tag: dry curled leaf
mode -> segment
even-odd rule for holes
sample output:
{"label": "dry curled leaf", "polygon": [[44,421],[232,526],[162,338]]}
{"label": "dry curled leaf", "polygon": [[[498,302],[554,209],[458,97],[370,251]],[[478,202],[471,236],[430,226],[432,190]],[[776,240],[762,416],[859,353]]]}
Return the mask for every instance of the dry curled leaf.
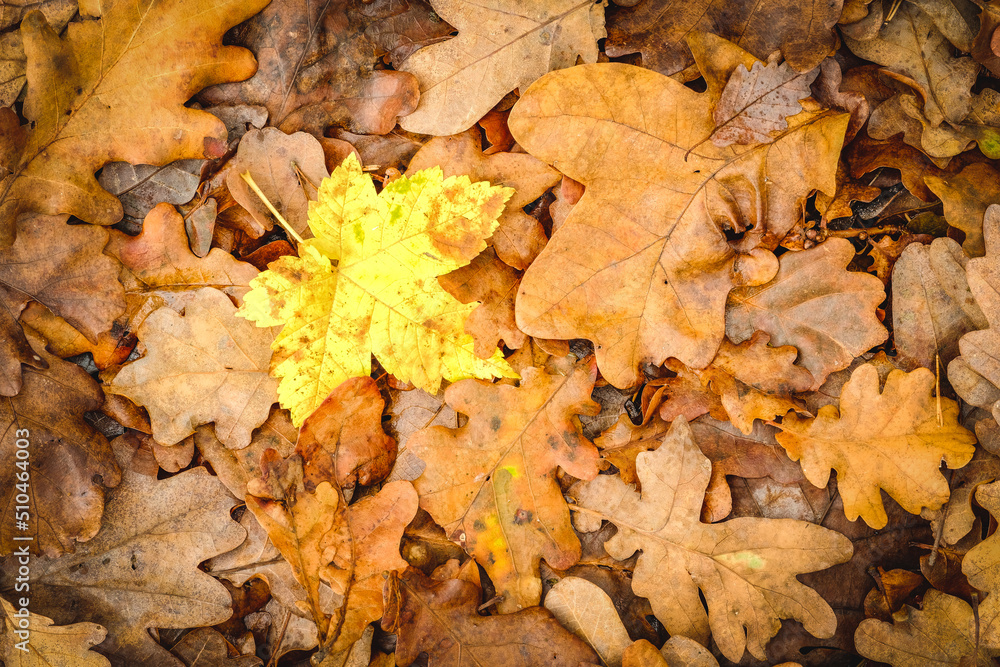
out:
{"label": "dry curled leaf", "polygon": [[164,164],[180,159],[218,156],[224,149],[227,134],[223,122],[208,113],[183,106],[193,93],[215,83],[245,79],[257,68],[250,51],[221,44],[225,29],[253,15],[265,5],[264,0],[149,5],[144,7],[118,0],[83,6],[81,13],[93,19],[74,23],[64,39],[58,36],[39,11],[25,16],[21,31],[28,60],[28,92],[22,112],[32,124],[24,150],[12,174],[0,179],[0,246],[9,246],[15,235],[15,221],[20,213],[36,211],[48,214],[70,213],[88,222],[109,225],[122,218],[122,207],[118,199],[100,187],[93,173],[110,161],[124,161],[136,164]]}
{"label": "dry curled leaf", "polygon": [[935,375],[924,367],[907,373],[897,370],[890,371],[881,392],[876,366],[865,364],[856,369],[841,391],[839,409],[832,405],[823,406],[813,419],[804,419],[792,414],[785,417],[776,438],[793,460],[800,461],[807,480],[820,487],[826,487],[832,468],[838,471],[838,487],[848,519],[863,518],[868,525],[878,529],[885,527],[888,520],[879,491],[884,490],[906,510],[917,515],[923,507],[937,509],[949,498],[948,482],[938,470],[942,460],[951,468],[961,468],[971,459],[975,449],[976,436],[958,423],[959,406],[951,399],[932,396]]}
{"label": "dry curled leaf", "polygon": [[547,72],[575,65],[579,56],[586,63],[596,62],[598,55],[597,40],[604,38],[604,0],[493,0],[487,4],[461,0],[431,0],[431,4],[439,16],[458,29],[458,35],[450,40],[423,48],[409,57],[401,69],[416,76],[420,86],[419,104],[414,112],[400,120],[401,127],[412,132],[439,135],[453,135],[470,128],[507,94],[516,88],[523,89]]}
{"label": "dry curled leaf", "polygon": [[742,342],[758,331],[770,333],[770,344],[777,346],[795,346],[799,352],[798,362],[813,374],[813,389],[817,389],[831,372],[847,367],[856,356],[885,341],[889,333],[876,317],[876,308],[885,298],[884,286],[875,276],[845,270],[854,256],[853,246],[847,239],[831,238],[813,249],[781,255],[779,271],[769,283],[758,286],[736,288],[730,295],[726,310],[726,334],[733,342]]}
{"label": "dry curled leaf", "polygon": [[597,476],[597,450],[581,434],[573,415],[597,414],[599,407],[590,398],[597,372],[593,361],[576,366],[568,375],[550,375],[537,368],[527,368],[519,387],[468,380],[453,384],[444,392],[447,404],[470,419],[460,428],[429,427],[412,435],[407,446],[428,465],[415,483],[424,509],[484,567],[503,599],[497,606],[503,612],[538,605],[542,587],[538,572],[540,558],[559,570],[572,566],[580,557],[580,544],[570,525],[569,511],[556,480],[557,467],[582,480]]}
{"label": "dry curled leaf", "polygon": [[[671,355],[694,369],[709,364],[723,338],[725,298],[744,272],[754,277],[753,284],[767,281],[774,273],[774,257],[768,250],[753,247],[768,233],[781,238],[793,225],[803,201],[814,188],[833,192],[836,160],[849,116],[826,111],[801,113],[789,119],[789,128],[769,143],[720,148],[706,141],[716,129],[712,111],[730,74],[740,64],[753,66],[754,58],[737,47],[712,35],[696,34],[689,40],[709,87],[702,95],[671,79],[645,69],[617,63],[580,66],[546,75],[524,93],[509,117],[510,130],[524,148],[586,186],[584,194],[524,276],[516,305],[518,326],[529,335],[556,339],[587,338],[593,341],[602,375],[617,388],[637,384],[641,363],[660,364]],[[726,228],[748,233],[736,249],[726,240]],[[630,168],[639,160],[646,167],[638,172]]]}
{"label": "dry curled leaf", "polygon": [[479,616],[477,611],[482,595],[479,587],[463,579],[432,580],[411,567],[400,576],[392,574],[385,584],[385,612],[381,624],[384,631],[397,633],[395,660],[402,667],[410,666],[423,651],[427,653],[431,664],[441,667],[465,667],[469,665],[504,665],[510,667],[577,667],[595,662],[596,657],[583,641],[564,629],[548,610],[535,607],[497,616]]}
{"label": "dry curled leaf", "polygon": [[[746,649],[756,658],[763,660],[765,645],[780,627],[780,618],[793,618],[802,622],[806,630],[817,637],[832,637],[837,625],[833,611],[821,596],[795,579],[797,574],[816,571],[850,559],[851,542],[841,534],[804,522],[787,519],[762,519],[740,518],[716,524],[704,524],[698,519],[711,472],[710,462],[698,449],[685,418],[676,418],[658,450],[637,456],[637,472],[643,484],[642,496],[613,475],[575,485],[569,492],[577,501],[581,528],[595,529],[603,518],[618,526],[618,533],[604,544],[608,554],[622,561],[641,549],[632,584],[637,595],[649,598],[652,608],[669,633],[683,635],[705,643],[710,631],[723,656],[738,661]],[[706,615],[699,594],[700,589],[709,608]]]}
{"label": "dry curled leaf", "polygon": [[309,225],[315,237],[300,245],[300,257],[282,256],[252,282],[252,288],[238,314],[262,327],[284,325],[273,343],[272,374],[282,379],[277,392],[283,407],[287,407],[298,426],[332,390],[348,378],[370,375],[372,353],[394,377],[436,393],[441,381],[475,377],[516,376],[497,348],[487,360],[475,356],[473,337],[464,331],[464,321],[476,306],[462,305],[442,288],[436,278],[469,263],[483,249],[512,190],[460,177],[445,178],[438,167],[394,180],[377,194],[371,178],[352,154],[320,185],[318,199],[310,206]]}
{"label": "dry curled leaf", "polygon": [[126,365],[104,389],[108,392],[126,396],[148,410],[155,440],[164,445],[175,444],[192,434],[199,425],[214,421],[217,437],[228,446],[238,448],[250,443],[252,430],[266,421],[272,404],[277,401],[277,381],[268,376],[273,332],[269,329],[261,329],[236,317],[236,308],[222,291],[211,288],[200,288],[186,305],[183,316],[170,308],[159,308],[147,317],[137,331],[137,336],[147,347],[146,356]]}

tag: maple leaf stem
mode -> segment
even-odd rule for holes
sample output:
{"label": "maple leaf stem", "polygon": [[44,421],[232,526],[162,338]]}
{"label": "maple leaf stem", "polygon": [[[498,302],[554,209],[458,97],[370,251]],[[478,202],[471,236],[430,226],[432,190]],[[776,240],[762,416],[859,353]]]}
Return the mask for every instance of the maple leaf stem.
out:
{"label": "maple leaf stem", "polygon": [[304,240],[291,226],[277,210],[255,182],[249,171],[245,171],[240,175],[248,185],[267,207],[281,225],[299,244],[303,244]]}

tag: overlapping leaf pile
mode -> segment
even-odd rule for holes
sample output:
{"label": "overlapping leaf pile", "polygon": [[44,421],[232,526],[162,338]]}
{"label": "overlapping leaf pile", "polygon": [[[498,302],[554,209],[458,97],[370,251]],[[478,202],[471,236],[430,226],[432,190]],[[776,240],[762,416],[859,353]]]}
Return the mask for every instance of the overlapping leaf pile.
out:
{"label": "overlapping leaf pile", "polygon": [[[401,665],[685,665],[996,665],[1000,642],[1000,436],[1000,2],[939,0],[723,3],[664,0],[411,0],[144,3],[48,1],[0,10],[0,196],[0,661],[9,665]],[[19,644],[21,581],[30,583],[30,651]],[[16,459],[15,433],[30,432],[30,461]],[[29,543],[30,575],[14,552]],[[27,493],[30,520],[15,517]]]}

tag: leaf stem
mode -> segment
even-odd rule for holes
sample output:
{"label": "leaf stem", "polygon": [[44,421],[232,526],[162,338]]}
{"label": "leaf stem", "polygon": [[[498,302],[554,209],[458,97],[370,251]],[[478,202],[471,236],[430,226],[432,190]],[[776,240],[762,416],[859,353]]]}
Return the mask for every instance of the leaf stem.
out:
{"label": "leaf stem", "polygon": [[267,207],[281,225],[299,244],[303,244],[304,240],[291,226],[272,204],[255,182],[249,171],[245,171],[240,175],[248,185]]}

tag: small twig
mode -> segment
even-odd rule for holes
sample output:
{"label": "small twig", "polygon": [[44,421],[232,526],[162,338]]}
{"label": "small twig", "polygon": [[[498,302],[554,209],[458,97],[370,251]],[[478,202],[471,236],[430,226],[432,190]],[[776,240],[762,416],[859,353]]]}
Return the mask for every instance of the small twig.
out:
{"label": "small twig", "polygon": [[492,606],[496,604],[503,599],[504,595],[497,595],[492,598],[481,605],[477,608],[477,612],[482,612]]}
{"label": "small twig", "polygon": [[942,509],[941,516],[939,520],[939,524],[936,531],[934,543],[931,548],[927,563],[929,567],[933,567],[936,561],[937,554],[940,549],[940,544],[942,539],[944,527],[948,510],[947,503]]}
{"label": "small twig", "polygon": [[[304,189],[304,184],[308,184],[314,191],[318,192],[318,186],[312,182],[310,178],[305,174],[297,164],[293,161],[291,165],[296,173],[301,185],[303,185],[303,191]],[[308,193],[306,193],[307,197],[308,199]]]}
{"label": "small twig", "polygon": [[240,175],[248,185],[268,208],[282,226],[299,244],[303,244],[304,240],[291,226],[277,210],[261,190],[247,170]]}
{"label": "small twig", "polygon": [[902,0],[894,0],[893,4],[890,9],[883,22],[881,27],[885,27],[895,16],[900,6],[901,6]]}
{"label": "small twig", "polygon": [[858,228],[842,230],[825,230],[821,233],[817,233],[815,241],[821,242],[830,237],[849,238],[858,238],[865,241],[869,236],[906,232],[905,228],[894,225],[877,225],[879,226],[868,228]]}

